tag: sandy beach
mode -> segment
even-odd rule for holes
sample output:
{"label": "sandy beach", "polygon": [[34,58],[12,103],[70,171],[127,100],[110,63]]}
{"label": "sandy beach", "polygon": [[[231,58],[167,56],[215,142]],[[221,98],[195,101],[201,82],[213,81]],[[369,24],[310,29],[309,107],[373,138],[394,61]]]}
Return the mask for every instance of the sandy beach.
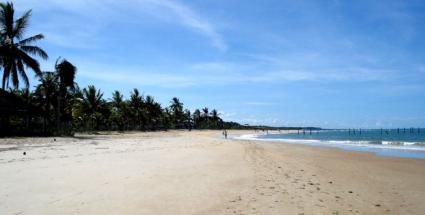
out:
{"label": "sandy beach", "polygon": [[[104,135],[78,135],[74,138],[36,138],[0,139],[0,214],[422,214],[425,210],[425,160],[381,157],[368,153],[344,151],[335,149],[265,142],[223,139],[220,131],[171,131],[167,132],[139,133]],[[247,131],[230,131],[230,134],[247,133]]]}

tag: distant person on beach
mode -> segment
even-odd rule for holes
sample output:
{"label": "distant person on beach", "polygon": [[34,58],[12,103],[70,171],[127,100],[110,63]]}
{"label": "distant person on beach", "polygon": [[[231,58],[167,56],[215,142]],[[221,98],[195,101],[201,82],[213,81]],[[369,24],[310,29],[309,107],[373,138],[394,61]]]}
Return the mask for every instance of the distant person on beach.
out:
{"label": "distant person on beach", "polygon": [[226,140],[227,138],[227,130],[224,130],[223,133],[224,138],[225,137]]}

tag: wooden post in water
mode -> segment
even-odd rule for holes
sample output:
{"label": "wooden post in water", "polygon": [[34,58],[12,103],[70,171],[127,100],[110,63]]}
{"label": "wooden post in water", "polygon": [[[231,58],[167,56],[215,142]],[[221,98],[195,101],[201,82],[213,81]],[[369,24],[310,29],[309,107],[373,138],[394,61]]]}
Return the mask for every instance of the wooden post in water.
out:
{"label": "wooden post in water", "polygon": [[406,129],[405,127],[403,132],[406,133]]}

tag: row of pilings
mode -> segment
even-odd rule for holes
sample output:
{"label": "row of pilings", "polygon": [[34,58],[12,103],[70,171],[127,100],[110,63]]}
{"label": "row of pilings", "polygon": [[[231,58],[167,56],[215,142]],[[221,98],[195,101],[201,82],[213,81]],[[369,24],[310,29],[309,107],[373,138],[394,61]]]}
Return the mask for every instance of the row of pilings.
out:
{"label": "row of pilings", "polygon": [[[417,135],[421,134],[425,134],[425,130],[420,128],[406,128],[386,129],[382,129],[384,128],[378,129],[360,129],[362,128],[357,129],[353,128],[348,128],[350,129],[345,129],[349,136],[354,135],[363,135],[372,133],[380,132],[378,133],[382,135],[399,134],[417,134]],[[298,135],[311,135],[321,133],[319,132],[323,130],[303,129],[298,129],[297,132]]]}
{"label": "row of pilings", "polygon": [[382,129],[373,129],[375,130],[367,129],[348,129],[347,131],[349,135],[362,135],[362,131],[364,135],[370,132],[374,132],[374,133],[378,132],[382,135],[399,134],[418,134],[425,133],[423,130],[421,132],[421,128],[402,128],[390,129],[386,129],[380,128]]}

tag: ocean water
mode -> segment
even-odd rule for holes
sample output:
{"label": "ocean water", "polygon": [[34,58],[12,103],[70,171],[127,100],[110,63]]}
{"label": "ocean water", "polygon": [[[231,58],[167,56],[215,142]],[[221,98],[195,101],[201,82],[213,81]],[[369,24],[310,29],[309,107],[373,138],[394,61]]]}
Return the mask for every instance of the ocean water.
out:
{"label": "ocean water", "polygon": [[242,135],[233,138],[238,139],[257,140],[268,141],[273,141],[292,144],[301,144],[326,147],[333,147],[345,150],[371,152],[381,156],[403,157],[425,159],[425,129],[419,129],[395,129],[351,130],[327,130],[311,131],[307,130],[293,133],[283,134],[260,134]]}

